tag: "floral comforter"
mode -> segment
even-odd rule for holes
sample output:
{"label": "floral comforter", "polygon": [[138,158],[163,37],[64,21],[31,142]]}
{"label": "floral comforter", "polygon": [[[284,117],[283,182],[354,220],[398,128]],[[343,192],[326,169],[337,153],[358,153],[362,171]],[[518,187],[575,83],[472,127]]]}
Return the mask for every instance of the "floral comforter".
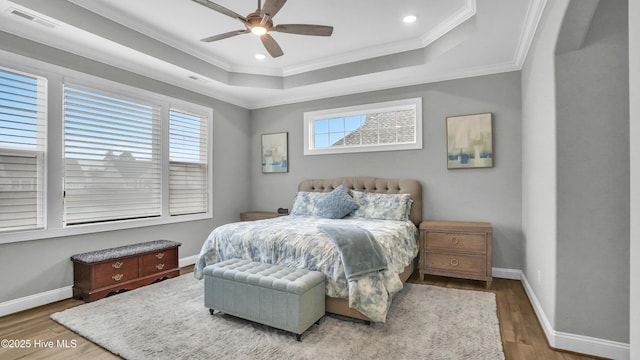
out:
{"label": "floral comforter", "polygon": [[[233,258],[239,258],[260,262],[319,271],[326,275],[326,294],[331,297],[348,298],[350,307],[356,309],[376,322],[385,322],[388,309],[393,295],[402,289],[403,285],[399,276],[406,266],[411,263],[418,253],[418,229],[411,221],[377,220],[359,218],[329,219],[312,216],[300,216],[290,215],[272,219],[226,224],[213,230],[203,245],[195,266],[194,274],[197,279],[203,279],[203,269],[208,265]],[[370,231],[381,246],[385,254],[388,266],[387,270],[370,274],[350,281],[346,279],[341,258],[331,240],[318,226],[337,223],[355,225]]]}

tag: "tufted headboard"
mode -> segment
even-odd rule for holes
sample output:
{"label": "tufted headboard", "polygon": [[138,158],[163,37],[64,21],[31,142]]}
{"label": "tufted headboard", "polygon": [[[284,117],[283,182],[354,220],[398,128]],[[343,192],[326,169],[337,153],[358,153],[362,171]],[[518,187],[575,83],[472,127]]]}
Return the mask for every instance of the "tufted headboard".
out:
{"label": "tufted headboard", "polygon": [[365,191],[369,192],[393,194],[406,193],[410,194],[413,201],[410,212],[410,219],[417,227],[422,220],[422,188],[419,181],[411,179],[390,179],[362,176],[356,177],[345,177],[330,179],[310,179],[300,182],[298,186],[298,191],[319,192],[330,192],[341,184],[347,190]]}

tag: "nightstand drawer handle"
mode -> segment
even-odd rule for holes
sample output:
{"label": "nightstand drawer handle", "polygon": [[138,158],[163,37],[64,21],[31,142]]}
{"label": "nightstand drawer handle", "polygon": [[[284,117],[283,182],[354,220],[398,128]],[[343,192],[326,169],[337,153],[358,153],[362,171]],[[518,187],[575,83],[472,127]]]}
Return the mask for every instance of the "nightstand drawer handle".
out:
{"label": "nightstand drawer handle", "polygon": [[155,266],[157,270],[162,270],[164,268],[164,264],[162,263],[160,264],[158,264]]}
{"label": "nightstand drawer handle", "polygon": [[455,267],[459,265],[459,261],[457,259],[453,258],[452,260],[451,258],[450,265]]}
{"label": "nightstand drawer handle", "polygon": [[458,245],[460,241],[458,238],[454,237],[452,239],[451,237],[451,241],[454,245]]}
{"label": "nightstand drawer handle", "polygon": [[112,266],[114,269],[119,269],[123,266],[123,262],[119,262],[120,261],[113,263]]}
{"label": "nightstand drawer handle", "polygon": [[164,253],[162,252],[158,253],[154,256],[158,259],[162,259],[164,257]]}
{"label": "nightstand drawer handle", "polygon": [[112,278],[115,281],[119,281],[123,278],[123,274],[115,274],[117,275],[113,275]]}

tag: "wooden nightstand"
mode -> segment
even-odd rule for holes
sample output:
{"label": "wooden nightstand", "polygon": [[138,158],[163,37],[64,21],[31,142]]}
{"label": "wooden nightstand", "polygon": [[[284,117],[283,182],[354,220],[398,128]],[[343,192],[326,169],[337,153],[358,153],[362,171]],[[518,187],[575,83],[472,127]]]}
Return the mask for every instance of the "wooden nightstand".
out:
{"label": "wooden nightstand", "polygon": [[275,218],[275,217],[287,215],[288,214],[281,214],[276,212],[258,211],[251,211],[247,212],[244,212],[240,213],[240,220],[243,221],[250,221],[266,219]]}
{"label": "wooden nightstand", "polygon": [[425,274],[453,277],[486,281],[486,288],[490,288],[492,281],[492,224],[483,222],[432,221],[427,220],[420,223],[420,260],[419,269],[421,280]]}

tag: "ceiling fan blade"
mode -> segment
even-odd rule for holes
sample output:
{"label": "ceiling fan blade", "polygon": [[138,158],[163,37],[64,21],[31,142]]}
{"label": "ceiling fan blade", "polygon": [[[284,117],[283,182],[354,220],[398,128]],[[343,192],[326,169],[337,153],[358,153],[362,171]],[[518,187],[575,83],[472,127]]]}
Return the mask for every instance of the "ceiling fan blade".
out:
{"label": "ceiling fan blade", "polygon": [[264,6],[262,7],[261,14],[263,16],[267,13],[272,19],[278,11],[283,7],[286,2],[286,0],[266,0]]}
{"label": "ceiling fan blade", "polygon": [[283,55],[284,54],[282,50],[275,40],[268,34],[263,34],[265,35],[260,36],[260,38],[264,46],[269,53],[273,58],[276,58]]}
{"label": "ceiling fan blade", "polygon": [[205,38],[204,38],[199,41],[206,42],[211,42],[220,40],[250,32],[250,30],[246,29],[242,29],[244,30],[238,30],[220,34]]}
{"label": "ceiling fan blade", "polygon": [[214,10],[220,13],[239,20],[246,23],[246,21],[247,21],[245,17],[240,15],[235,12],[220,5],[214,3],[207,0],[192,0],[195,2],[209,8]]}
{"label": "ceiling fan blade", "polygon": [[281,24],[271,28],[270,31],[274,31],[286,33],[297,34],[301,35],[324,36],[331,36],[333,31],[333,27],[331,26],[318,25],[302,24]]}

